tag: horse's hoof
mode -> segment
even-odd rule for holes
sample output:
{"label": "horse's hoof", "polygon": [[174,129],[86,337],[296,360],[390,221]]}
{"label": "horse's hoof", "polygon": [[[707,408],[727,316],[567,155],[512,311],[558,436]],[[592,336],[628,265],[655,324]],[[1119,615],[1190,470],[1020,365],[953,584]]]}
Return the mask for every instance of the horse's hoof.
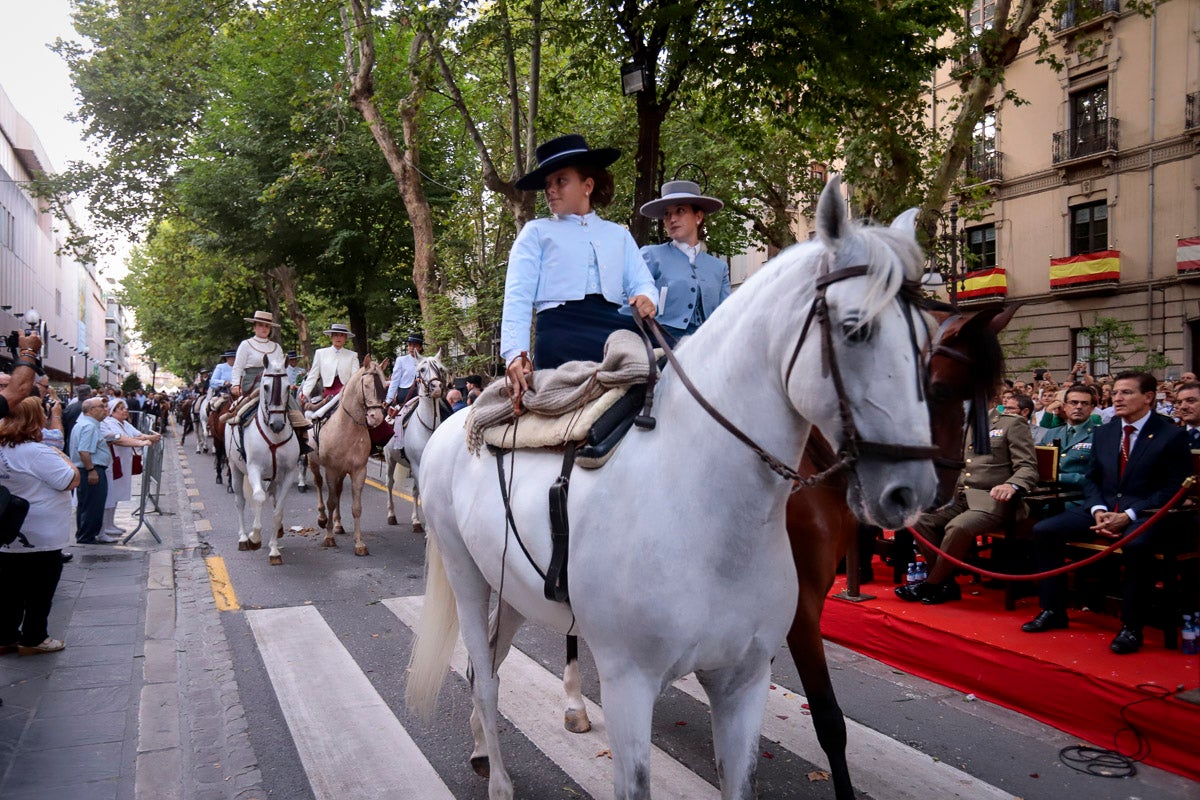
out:
{"label": "horse's hoof", "polygon": [[282,527],[281,527],[277,530],[276,535],[276,539],[281,539],[284,535],[284,531]]}
{"label": "horse's hoof", "polygon": [[215,478],[215,484],[219,485],[223,483],[223,479],[219,476]]}
{"label": "horse's hoof", "polygon": [[397,518],[393,515],[389,515],[387,519],[387,525],[397,525],[398,523]]}
{"label": "horse's hoof", "polygon": [[248,541],[243,540],[239,540],[238,545],[238,551],[247,551],[251,549]]}
{"label": "horse's hoof", "polygon": [[269,556],[269,564],[273,566],[282,565],[283,561],[282,556]]}
{"label": "horse's hoof", "polygon": [[331,547],[336,548],[337,546],[336,540],[331,536],[327,535],[322,542],[322,547]]}
{"label": "horse's hoof", "polygon": [[262,544],[261,540],[259,541],[252,541],[248,542],[248,549],[252,551],[256,551],[262,548]]}
{"label": "horse's hoof", "polygon": [[365,544],[355,545],[355,556],[368,556],[369,554],[368,548]]}
{"label": "horse's hoof", "polygon": [[317,522],[318,528],[326,528],[328,520],[326,516],[322,514],[318,516]]}
{"label": "horse's hoof", "polygon": [[588,717],[585,709],[566,709],[564,716],[564,726],[567,731],[574,733],[584,733],[588,732],[592,729],[592,725]]}
{"label": "horse's hoof", "polygon": [[307,491],[307,485],[299,485],[297,488],[299,492],[304,493],[308,492]]}
{"label": "horse's hoof", "polygon": [[335,527],[333,531],[335,535],[345,535],[346,533],[345,529],[340,524]]}
{"label": "horse's hoof", "polygon": [[234,490],[231,486],[227,486],[227,493],[230,494],[235,494]]}
{"label": "horse's hoof", "polygon": [[418,522],[412,524],[412,533],[424,533],[424,528],[422,524]]}
{"label": "horse's hoof", "polygon": [[481,777],[485,779],[490,779],[490,764],[488,756],[479,756],[470,758],[470,764],[474,772]]}

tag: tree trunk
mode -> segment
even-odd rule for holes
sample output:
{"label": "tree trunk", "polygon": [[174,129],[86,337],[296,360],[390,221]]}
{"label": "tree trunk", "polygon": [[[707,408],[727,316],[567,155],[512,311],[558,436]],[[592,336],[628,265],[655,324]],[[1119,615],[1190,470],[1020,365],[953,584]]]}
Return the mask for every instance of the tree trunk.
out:
{"label": "tree trunk", "polygon": [[635,158],[636,173],[633,205],[630,222],[630,231],[636,243],[641,247],[649,244],[654,221],[642,215],[639,210],[641,206],[655,198],[663,178],[659,164],[661,157],[660,135],[667,109],[665,105],[655,102],[655,92],[649,88],[638,94],[638,143]]}
{"label": "tree trunk", "polygon": [[294,271],[290,266],[281,264],[270,270],[269,275],[274,284],[285,315],[291,318],[296,325],[298,341],[298,352],[303,354],[306,358],[311,359],[313,351],[307,317],[302,310],[297,299],[295,275]]}
{"label": "tree trunk", "polygon": [[374,101],[374,80],[373,73],[376,57],[369,0],[346,0],[354,17],[354,35],[357,40],[358,68],[354,67],[354,45],[347,26],[347,71],[351,77],[351,101],[367,123],[392,173],[408,214],[414,238],[413,280],[424,321],[429,315],[429,283],[435,261],[433,218],[428,200],[424,194],[419,169],[419,137],[418,118],[426,79],[418,70],[419,53],[428,40],[422,33],[414,37],[409,53],[411,92],[399,105],[404,148],[403,153]]}

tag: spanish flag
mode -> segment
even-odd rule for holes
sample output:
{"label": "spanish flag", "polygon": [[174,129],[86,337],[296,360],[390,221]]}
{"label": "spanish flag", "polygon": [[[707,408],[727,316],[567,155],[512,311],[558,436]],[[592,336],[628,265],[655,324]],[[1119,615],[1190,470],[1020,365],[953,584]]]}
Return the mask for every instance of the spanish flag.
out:
{"label": "spanish flag", "polygon": [[1179,238],[1177,244],[1177,272],[1182,273],[1191,273],[1200,274],[1200,236],[1190,238]]}
{"label": "spanish flag", "polygon": [[968,272],[959,283],[957,289],[957,299],[962,300],[968,300],[989,297],[1005,297],[1007,293],[1006,271],[1002,267]]}
{"label": "spanish flag", "polygon": [[1120,251],[1107,250],[1098,252],[1060,258],[1052,258],[1050,264],[1050,289],[1078,286],[1091,283],[1120,280]]}

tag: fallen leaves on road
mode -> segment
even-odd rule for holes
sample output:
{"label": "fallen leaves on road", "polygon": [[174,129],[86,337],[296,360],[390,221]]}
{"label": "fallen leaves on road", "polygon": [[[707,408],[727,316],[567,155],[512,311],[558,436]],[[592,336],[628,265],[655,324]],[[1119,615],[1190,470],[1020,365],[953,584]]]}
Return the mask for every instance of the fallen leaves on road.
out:
{"label": "fallen leaves on road", "polygon": [[610,749],[605,749],[596,753],[595,757],[598,758],[605,757],[611,760],[612,758],[612,754]]}
{"label": "fallen leaves on road", "polygon": [[830,774],[828,771],[817,770],[806,773],[810,782],[830,781]]}

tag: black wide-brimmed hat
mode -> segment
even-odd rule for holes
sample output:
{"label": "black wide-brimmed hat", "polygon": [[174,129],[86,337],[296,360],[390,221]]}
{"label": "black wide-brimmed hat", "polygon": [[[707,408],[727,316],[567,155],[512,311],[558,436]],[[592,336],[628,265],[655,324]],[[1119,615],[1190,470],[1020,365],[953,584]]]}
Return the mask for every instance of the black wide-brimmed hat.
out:
{"label": "black wide-brimmed hat", "polygon": [[419,333],[411,333],[407,338],[407,343],[411,344],[415,344],[423,346],[424,342],[423,335]]}
{"label": "black wide-brimmed hat", "polygon": [[620,150],[613,148],[590,148],[582,135],[576,134],[569,134],[548,141],[537,147],[536,154],[538,165],[536,169],[516,181],[516,188],[526,191],[536,191],[544,187],[546,177],[552,173],[567,166],[583,165],[604,168],[615,162],[620,157]]}
{"label": "black wide-brimmed hat", "polygon": [[286,356],[286,360],[297,359],[298,356],[296,351],[287,351]]}
{"label": "black wide-brimmed hat", "polygon": [[221,358],[237,357],[237,350],[228,350],[222,353]]}

